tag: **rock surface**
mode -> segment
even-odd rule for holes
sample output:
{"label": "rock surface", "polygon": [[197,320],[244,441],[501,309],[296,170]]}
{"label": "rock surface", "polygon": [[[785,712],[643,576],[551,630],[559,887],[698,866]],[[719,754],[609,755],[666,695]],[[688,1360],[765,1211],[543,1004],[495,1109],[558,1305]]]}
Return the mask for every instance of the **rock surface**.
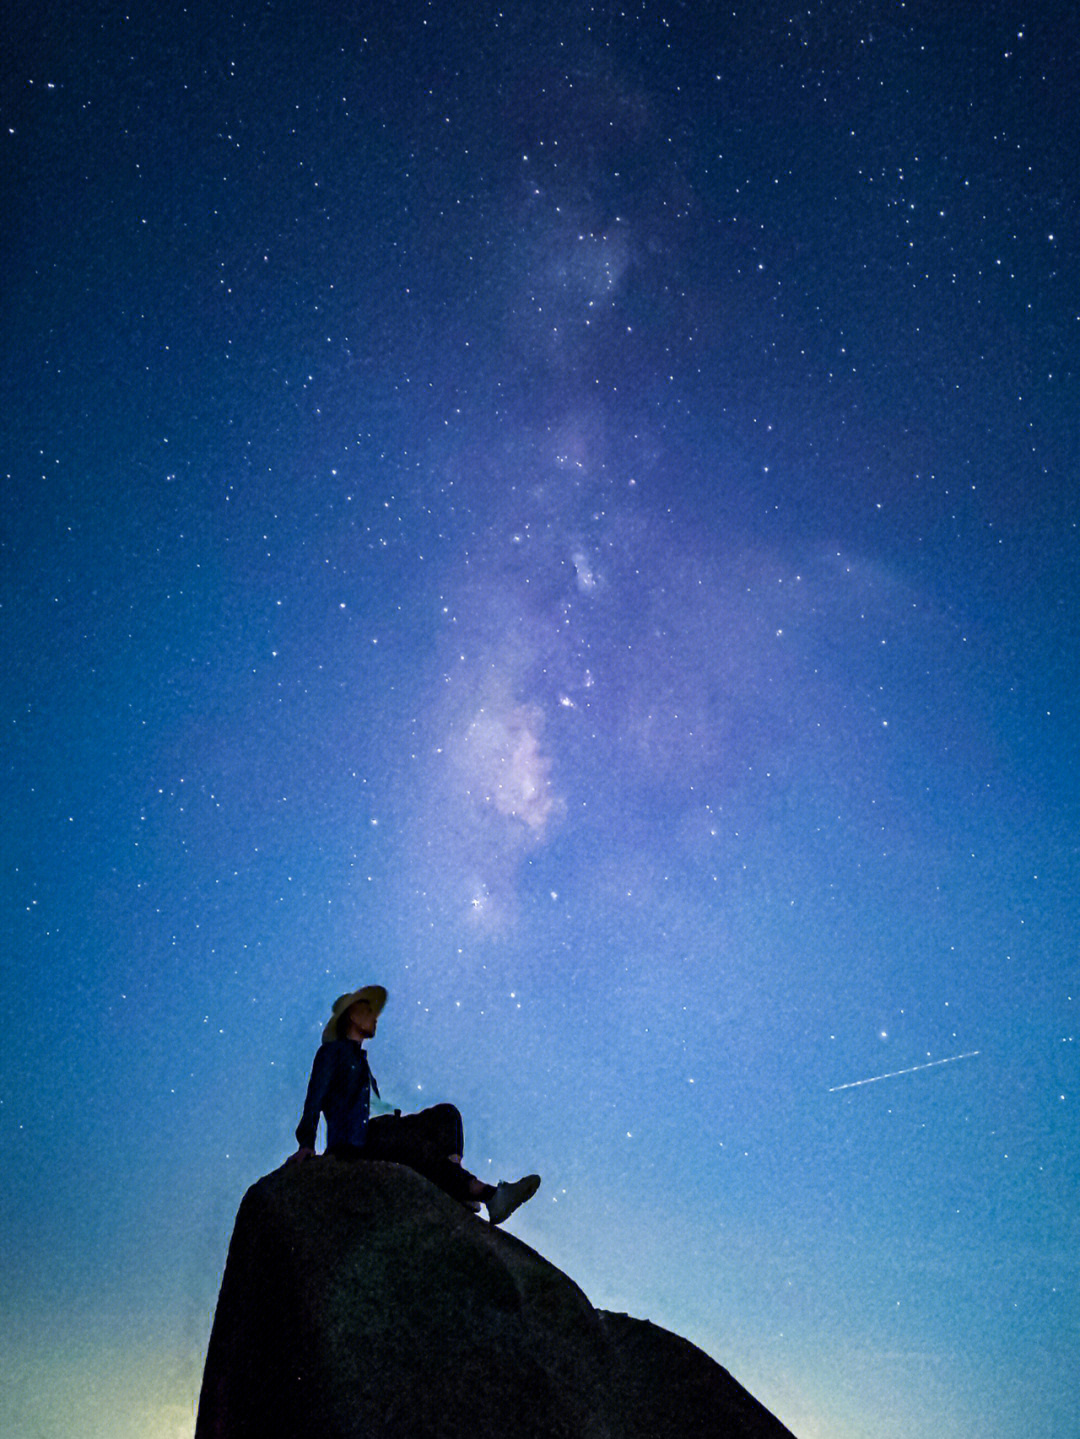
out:
{"label": "rock surface", "polygon": [[251,1186],[238,1211],[208,1349],[195,1439],[464,1439],[729,1439],[792,1439],[788,1431],[717,1364],[690,1343],[645,1321],[595,1310],[569,1278],[520,1241],[474,1216],[412,1171],[390,1163],[352,1165],[323,1158],[281,1168]]}

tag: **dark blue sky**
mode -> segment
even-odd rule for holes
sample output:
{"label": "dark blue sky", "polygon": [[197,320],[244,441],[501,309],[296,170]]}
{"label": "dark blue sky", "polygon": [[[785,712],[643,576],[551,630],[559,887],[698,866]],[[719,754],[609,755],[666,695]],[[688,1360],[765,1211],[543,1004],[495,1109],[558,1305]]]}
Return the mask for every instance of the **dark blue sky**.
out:
{"label": "dark blue sky", "polygon": [[231,1220],[245,1187],[289,1153],[313,1051],[335,995],[369,981],[391,991],[371,1060],[385,1094],[406,1107],[451,1098],[464,1110],[468,1161],[485,1176],[540,1169],[543,1190],[512,1225],[603,1305],[648,1317],[701,1343],[804,1439],[1057,1439],[1074,1425],[1077,1298],[1078,462],[1077,40],[1066,5],[713,5],[288,7],[254,3],[157,14],[103,5],[20,6],[4,22],[3,590],[5,766],[2,1240],[10,1334],[0,1425],[16,1439],[61,1438],[145,1439],[188,1435]]}

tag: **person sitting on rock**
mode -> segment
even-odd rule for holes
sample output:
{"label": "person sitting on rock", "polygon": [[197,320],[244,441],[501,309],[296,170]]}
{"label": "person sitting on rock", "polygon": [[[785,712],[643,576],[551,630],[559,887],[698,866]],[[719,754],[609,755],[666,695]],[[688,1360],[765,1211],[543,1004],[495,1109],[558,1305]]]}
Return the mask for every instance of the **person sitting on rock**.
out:
{"label": "person sitting on rock", "polygon": [[371,1115],[371,1091],[380,1097],[363,1045],[375,1035],[379,1016],[388,998],[384,987],[372,984],[337,998],[314,1060],[303,1112],[296,1134],[299,1147],[289,1163],[313,1157],[320,1112],[326,1118],[326,1153],[339,1159],[388,1161],[408,1166],[478,1213],[485,1204],[491,1224],[499,1224],[536,1193],[541,1181],[537,1174],[491,1186],[463,1169],[463,1125],[460,1113],[452,1104],[439,1104],[416,1113]]}

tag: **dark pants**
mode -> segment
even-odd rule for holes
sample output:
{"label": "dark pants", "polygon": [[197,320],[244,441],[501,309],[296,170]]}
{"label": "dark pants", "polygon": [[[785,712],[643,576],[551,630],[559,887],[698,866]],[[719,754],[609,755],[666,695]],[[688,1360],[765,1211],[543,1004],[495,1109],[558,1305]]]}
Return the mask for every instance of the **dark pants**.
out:
{"label": "dark pants", "polygon": [[363,1146],[336,1146],[332,1152],[338,1158],[360,1161],[372,1160],[404,1164],[419,1173],[455,1199],[464,1201],[476,1198],[469,1190],[473,1176],[459,1164],[451,1161],[449,1156],[463,1154],[463,1126],[460,1112],[452,1104],[440,1104],[413,1114],[376,1116],[369,1121]]}

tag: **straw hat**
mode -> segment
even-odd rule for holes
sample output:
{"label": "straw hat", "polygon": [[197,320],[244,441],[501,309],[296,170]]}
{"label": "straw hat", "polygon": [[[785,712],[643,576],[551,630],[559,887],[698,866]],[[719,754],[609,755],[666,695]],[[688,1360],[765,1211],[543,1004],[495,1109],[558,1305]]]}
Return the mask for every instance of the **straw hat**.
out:
{"label": "straw hat", "polygon": [[332,1014],[323,1032],[322,1043],[328,1043],[337,1039],[337,1027],[339,1019],[356,1003],[364,999],[369,1003],[376,1018],[381,1012],[387,1000],[387,989],[378,985],[370,985],[353,992],[343,994],[334,1002]]}

